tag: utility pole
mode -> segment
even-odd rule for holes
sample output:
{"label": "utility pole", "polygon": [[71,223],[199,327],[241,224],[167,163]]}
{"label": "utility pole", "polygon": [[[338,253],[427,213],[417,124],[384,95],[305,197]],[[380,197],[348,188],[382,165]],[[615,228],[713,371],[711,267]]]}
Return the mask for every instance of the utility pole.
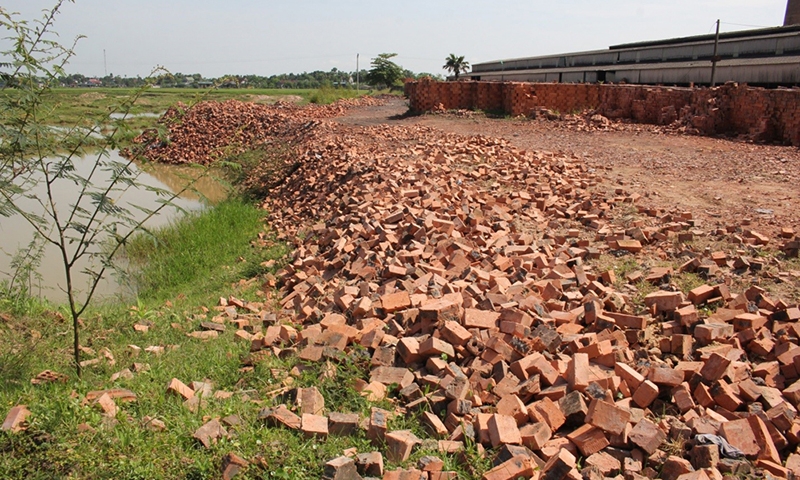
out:
{"label": "utility pole", "polygon": [[716,75],[716,67],[719,60],[718,55],[719,34],[720,26],[720,20],[718,19],[716,23],[716,31],[714,47],[713,55],[712,59],[711,82],[711,87],[715,87]]}
{"label": "utility pole", "polygon": [[359,61],[359,56],[361,55],[357,53],[357,93],[360,89],[360,78]]}
{"label": "utility pole", "polygon": [[104,76],[108,76],[107,65],[106,52],[105,48],[103,51],[104,57]]}

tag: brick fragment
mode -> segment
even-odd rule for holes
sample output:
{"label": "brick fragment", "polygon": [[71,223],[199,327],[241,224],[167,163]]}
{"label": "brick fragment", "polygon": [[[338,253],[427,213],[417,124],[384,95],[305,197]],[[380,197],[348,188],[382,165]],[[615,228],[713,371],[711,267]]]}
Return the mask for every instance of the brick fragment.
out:
{"label": "brick fragment", "polygon": [[611,434],[616,435],[620,435],[624,430],[631,417],[631,413],[627,411],[603,400],[593,399],[589,406],[589,410],[586,417],[586,422]]}
{"label": "brick fragment", "polygon": [[222,460],[222,476],[223,480],[231,480],[249,466],[249,462],[234,453],[227,453]]}
{"label": "brick fragment", "polygon": [[167,388],[167,392],[177,395],[181,397],[185,400],[191,399],[194,395],[194,391],[182,382],[176,378],[172,378],[168,384]]}
{"label": "brick fragment", "polygon": [[637,405],[642,408],[648,407],[659,395],[659,388],[652,382],[648,380],[642,382],[635,392],[632,398],[634,402]]}
{"label": "brick fragment", "polygon": [[408,292],[404,291],[394,293],[381,296],[381,304],[383,309],[387,314],[391,314],[400,310],[403,310],[411,307],[411,299]]}
{"label": "brick fragment", "polygon": [[390,461],[397,462],[403,462],[409,458],[413,449],[416,445],[421,443],[421,440],[417,437],[409,430],[401,430],[388,433],[385,436],[387,451],[387,457]]}
{"label": "brick fragment", "polygon": [[216,443],[219,438],[227,437],[227,432],[223,426],[220,423],[218,419],[212,419],[194,432],[193,437],[201,443],[206,449],[211,448],[214,443]]}
{"label": "brick fragment", "polygon": [[387,411],[376,407],[372,407],[368,424],[367,437],[374,442],[380,442],[384,441],[385,436],[387,429],[388,421],[391,414]]}
{"label": "brick fragment", "polygon": [[661,470],[660,477],[664,480],[677,480],[682,475],[693,472],[694,469],[689,461],[680,457],[674,456],[669,456],[664,462],[663,467]]}
{"label": "brick fragment", "polygon": [[377,382],[388,386],[389,385],[396,384],[401,389],[411,385],[414,381],[414,375],[408,368],[404,368],[383,366],[379,366],[370,372],[370,382]]}
{"label": "brick fragment", "polygon": [[717,353],[712,353],[705,363],[699,374],[707,381],[715,381],[722,377],[731,363],[731,360]]}
{"label": "brick fragment", "polygon": [[568,363],[567,376],[568,383],[571,389],[581,391],[589,386],[589,356],[585,353],[575,353]]}
{"label": "brick fragment", "polygon": [[324,467],[323,474],[323,478],[327,480],[361,480],[361,475],[359,475],[354,459],[346,456],[341,456],[327,462]]}
{"label": "brick fragment", "polygon": [[527,408],[517,395],[511,394],[503,396],[497,403],[496,408],[497,413],[514,417],[519,427],[528,421],[529,417]]}
{"label": "brick fragment", "polygon": [[630,366],[616,361],[614,368],[615,374],[621,377],[634,392],[645,379],[642,375]]}
{"label": "brick fragment", "polygon": [[714,341],[721,340],[729,337],[734,334],[734,329],[733,325],[722,323],[712,323],[708,324],[700,324],[695,327],[694,334],[695,339],[703,345],[707,345]]}
{"label": "brick fragment", "polygon": [[501,314],[499,312],[495,312],[470,308],[466,308],[462,324],[466,328],[476,328],[487,329],[496,328]]}
{"label": "brick fragment", "polygon": [[715,468],[720,460],[719,447],[716,445],[696,445],[690,450],[691,463],[695,469],[711,468]]}
{"label": "brick fragment", "polygon": [[344,436],[354,434],[358,426],[359,420],[358,414],[350,413],[331,412],[328,417],[329,422],[328,429],[329,434]]}
{"label": "brick fragment", "polygon": [[32,413],[27,409],[26,405],[17,405],[10,410],[5,419],[0,430],[7,431],[14,433],[17,433],[25,429],[25,422]]}
{"label": "brick fragment", "polygon": [[418,468],[426,472],[442,471],[444,467],[444,461],[438,457],[429,455],[423,457],[419,459],[418,464]]}
{"label": "brick fragment", "polygon": [[648,378],[651,381],[655,384],[660,386],[675,387],[681,384],[684,380],[682,372],[670,368],[662,367],[651,368]]}
{"label": "brick fragment", "polygon": [[382,480],[429,480],[427,473],[414,468],[409,469],[399,469],[391,471],[385,472]]}
{"label": "brick fragment", "polygon": [[630,441],[644,450],[648,455],[652,455],[667,438],[666,434],[655,424],[646,418],[641,420],[634,426],[629,435]]}
{"label": "brick fragment", "polygon": [[488,421],[488,430],[491,443],[494,448],[504,444],[513,444],[518,445],[522,444],[522,438],[515,419],[509,415],[493,414]]}
{"label": "brick fragment", "polygon": [[549,425],[543,422],[535,422],[526,424],[519,428],[523,446],[524,445],[532,450],[541,450],[547,442],[552,436],[552,431]]}
{"label": "brick fragment", "polygon": [[108,393],[105,393],[95,400],[95,406],[101,410],[106,416],[110,417],[114,417],[118,414],[119,409],[113,399]]}
{"label": "brick fragment", "polygon": [[453,321],[447,321],[441,330],[442,338],[443,338],[452,344],[462,346],[466,344],[472,337],[471,333],[457,322]]}
{"label": "brick fragment", "polygon": [[543,475],[540,480],[561,480],[567,477],[576,465],[576,460],[575,456],[565,449],[561,449],[557,454],[550,458],[542,469]]}
{"label": "brick fragment", "polygon": [[328,418],[320,415],[308,414],[303,413],[301,419],[301,429],[307,438],[318,437],[325,438],[328,434]]}
{"label": "brick fragment", "polygon": [[422,421],[425,425],[430,434],[436,437],[443,437],[447,436],[449,432],[444,424],[438,416],[431,412],[422,412]]}
{"label": "brick fragment", "polygon": [[572,426],[577,425],[581,425],[585,421],[585,417],[588,412],[588,407],[585,402],[583,396],[580,392],[574,391],[568,393],[563,397],[558,400],[558,405],[566,420],[566,423]]}
{"label": "brick fragment", "polygon": [[296,430],[301,428],[302,418],[290,411],[284,404],[277,407],[263,409],[258,413],[258,418],[266,422],[270,426],[282,426]]}
{"label": "brick fragment", "polygon": [[297,394],[297,401],[301,414],[323,415],[325,405],[325,399],[316,387],[311,387],[309,388],[299,388]]}
{"label": "brick fragment", "polygon": [[671,312],[677,309],[683,301],[683,296],[681,292],[672,292],[660,290],[647,295],[644,300],[646,306],[651,307],[655,307],[657,312]]}
{"label": "brick fragment", "polygon": [[606,477],[612,477],[618,475],[622,469],[622,462],[613,456],[605,452],[598,452],[588,456],[585,460],[584,465],[587,467],[593,467],[597,469]]}
{"label": "brick fragment", "polygon": [[758,458],[780,464],[781,460],[779,453],[768,428],[764,421],[758,415],[754,415],[747,418],[755,438],[760,448]]}
{"label": "brick fragment", "polygon": [[378,451],[373,452],[358,454],[356,458],[356,466],[359,474],[367,476],[382,477],[384,473],[384,466],[383,455]]}
{"label": "brick fragment", "polygon": [[756,437],[752,429],[750,422],[746,419],[733,420],[735,421],[724,422],[720,427],[719,431],[721,436],[725,438],[730,444],[743,452],[746,456],[754,458],[759,454],[760,448]]}
{"label": "brick fragment", "polygon": [[551,428],[553,432],[557,431],[566,422],[566,418],[557,404],[548,397],[544,397],[543,399],[528,406],[528,414],[532,420],[546,422]]}
{"label": "brick fragment", "polygon": [[504,462],[488,471],[482,476],[482,480],[513,480],[519,478],[530,478],[534,473],[534,466],[529,457],[522,456],[518,456]]}
{"label": "brick fragment", "polygon": [[606,448],[610,443],[601,429],[595,427],[587,424],[580,427],[567,435],[568,439],[577,446],[583,456],[587,457]]}

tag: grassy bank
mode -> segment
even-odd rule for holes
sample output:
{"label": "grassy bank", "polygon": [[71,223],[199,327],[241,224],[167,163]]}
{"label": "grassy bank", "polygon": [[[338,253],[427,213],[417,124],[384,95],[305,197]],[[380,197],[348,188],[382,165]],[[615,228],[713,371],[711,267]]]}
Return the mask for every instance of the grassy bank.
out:
{"label": "grassy bank", "polygon": [[[239,200],[229,200],[211,209],[131,242],[130,261],[143,267],[137,279],[143,283],[139,302],[99,304],[83,317],[83,360],[99,359],[98,363],[85,368],[83,378],[75,379],[70,360],[69,326],[59,308],[33,301],[28,305],[0,303],[0,334],[4,339],[0,346],[0,401],[3,417],[13,404],[25,404],[33,412],[27,432],[18,434],[0,433],[0,478],[203,478],[217,476],[219,453],[196,447],[190,435],[202,422],[203,413],[214,409],[225,415],[241,413],[248,418],[253,413],[245,396],[239,394],[224,402],[209,401],[208,407],[192,413],[164,391],[171,377],[210,381],[215,388],[236,392],[259,387],[260,378],[252,386],[241,382],[240,357],[248,351],[248,344],[233,342],[233,331],[225,332],[218,341],[206,342],[187,337],[201,321],[210,319],[219,297],[232,295],[252,301],[264,300],[259,281],[239,282],[270,270],[261,263],[279,265],[288,249],[282,244],[257,240],[263,229],[263,210]],[[114,419],[101,416],[97,409],[80,403],[80,398],[90,390],[124,388],[135,391],[140,400],[123,406]],[[67,375],[66,381],[33,386],[30,380],[45,369]],[[111,381],[113,373],[133,368],[133,363],[148,364],[149,370]],[[147,416],[164,420],[167,430],[154,433],[141,422]],[[133,345],[145,350],[149,346],[165,347],[163,354],[138,353]],[[149,325],[147,333],[135,332],[133,324]]]}
{"label": "grassy bank", "polygon": [[[370,357],[358,350],[335,361],[305,362],[292,355],[250,355],[250,341],[237,339],[235,327],[217,306],[220,297],[232,297],[262,305],[264,310],[279,313],[271,274],[285,262],[288,246],[272,241],[263,228],[263,211],[241,200],[227,200],[215,208],[133,241],[127,251],[132,263],[141,267],[139,301],[100,305],[83,317],[83,359],[95,363],[85,366],[83,378],[75,378],[70,361],[69,326],[57,307],[43,305],[14,313],[6,309],[0,321],[0,415],[5,416],[13,406],[23,404],[32,412],[26,430],[18,433],[0,432],[0,479],[191,479],[220,478],[222,458],[231,452],[252,462],[244,474],[236,478],[271,479],[320,479],[325,463],[351,447],[365,453],[384,446],[372,444],[361,429],[348,436],[331,436],[326,439],[306,438],[301,432],[267,425],[258,417],[262,408],[294,403],[288,395],[293,387],[317,387],[324,398],[326,412],[356,413],[365,419],[374,405],[392,411],[394,405],[386,400],[371,402],[355,391],[356,380],[369,377]],[[460,471],[460,478],[478,478],[487,467],[487,460],[479,457],[474,445],[467,448],[473,470],[467,473],[455,455],[441,455],[435,444],[418,449],[404,465],[412,465],[424,455],[435,454],[444,459],[446,468]],[[210,383],[215,393],[192,407],[166,390],[171,378]],[[117,402],[118,413],[106,416],[94,402],[84,400],[89,392],[113,388],[128,389],[137,395],[135,402]],[[226,427],[230,435],[205,448],[192,435],[211,418],[227,418],[238,425]],[[418,414],[398,415],[389,421],[389,430],[408,429],[425,438]],[[188,335],[201,331],[201,322],[216,321],[227,325],[217,338],[205,340]],[[62,381],[33,385],[30,380],[46,369],[67,376]],[[254,330],[264,331],[259,317],[240,311]],[[399,466],[393,462],[387,462],[387,469]]]}
{"label": "grassy bank", "polygon": [[214,208],[178,221],[167,228],[156,231],[154,235],[140,235],[130,242],[126,250],[129,261],[135,272],[133,281],[139,286],[139,296],[142,300],[159,303],[181,297],[191,301],[205,301],[209,292],[222,291],[241,278],[252,278],[268,271],[267,262],[283,257],[288,252],[284,245],[267,240],[259,246],[254,245],[258,235],[262,230],[261,219],[265,212],[238,199],[232,199],[219,204]]}

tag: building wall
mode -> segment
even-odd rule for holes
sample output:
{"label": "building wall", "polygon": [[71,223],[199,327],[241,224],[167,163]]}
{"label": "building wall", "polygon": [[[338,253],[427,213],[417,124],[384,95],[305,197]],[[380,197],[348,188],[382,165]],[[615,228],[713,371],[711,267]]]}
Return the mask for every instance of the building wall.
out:
{"label": "building wall", "polygon": [[439,109],[477,109],[508,114],[530,116],[544,108],[566,113],[591,109],[611,119],[628,119],[641,123],[668,125],[677,121],[689,126],[706,135],[723,134],[743,135],[755,141],[777,141],[800,146],[800,89],[784,89],[772,90],[731,83],[715,88],[679,88],[630,85],[497,82],[436,82],[424,80],[406,83],[406,92],[412,112],[424,112]]}
{"label": "building wall", "polygon": [[787,4],[787,8],[784,22],[784,26],[800,24],[800,0],[788,0]]}

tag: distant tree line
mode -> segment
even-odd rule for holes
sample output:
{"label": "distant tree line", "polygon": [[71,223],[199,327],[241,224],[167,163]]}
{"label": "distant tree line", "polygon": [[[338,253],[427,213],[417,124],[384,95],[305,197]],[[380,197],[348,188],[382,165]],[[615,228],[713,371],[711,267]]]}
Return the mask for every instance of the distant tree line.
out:
{"label": "distant tree line", "polygon": [[[60,85],[66,87],[122,87],[133,88],[145,85],[149,80],[152,84],[165,88],[203,88],[216,85],[222,88],[296,89],[313,89],[325,87],[342,88],[356,88],[356,72],[347,72],[332,68],[329,72],[321,71],[305,72],[298,74],[292,73],[268,76],[250,75],[226,75],[215,78],[204,77],[200,74],[163,73],[149,79],[139,77],[122,77],[118,75],[110,74],[103,77],[90,77],[80,74],[72,74],[59,77]],[[411,78],[430,77],[441,80],[441,75],[422,73],[415,73],[403,68],[401,78]],[[369,71],[363,68],[359,75],[361,87],[381,87],[381,85],[369,85]]]}

